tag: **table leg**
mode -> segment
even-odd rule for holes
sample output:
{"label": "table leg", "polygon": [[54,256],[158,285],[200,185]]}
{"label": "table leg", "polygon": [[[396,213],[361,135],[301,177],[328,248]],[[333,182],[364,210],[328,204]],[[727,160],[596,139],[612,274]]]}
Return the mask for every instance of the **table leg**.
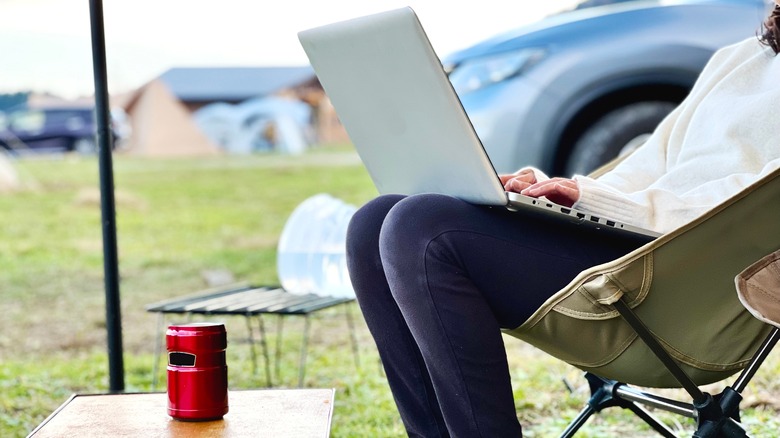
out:
{"label": "table leg", "polygon": [[258,315],[258,323],[260,334],[260,341],[264,359],[266,379],[268,388],[273,386],[270,368],[270,362],[266,334],[263,319],[261,315]]}
{"label": "table leg", "polygon": [[300,357],[298,387],[302,387],[305,375],[306,363],[306,358],[308,346],[309,333],[310,329],[310,319],[307,313],[304,317],[305,322],[303,338]]}
{"label": "table leg", "polygon": [[281,315],[277,315],[277,337],[276,341],[275,362],[275,373],[277,380],[281,381],[281,355],[283,332],[284,316],[280,314]]}

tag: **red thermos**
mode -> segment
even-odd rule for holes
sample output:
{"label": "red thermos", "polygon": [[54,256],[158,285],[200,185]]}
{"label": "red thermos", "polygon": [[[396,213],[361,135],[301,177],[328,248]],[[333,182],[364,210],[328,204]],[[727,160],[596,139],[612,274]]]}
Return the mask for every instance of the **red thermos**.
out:
{"label": "red thermos", "polygon": [[192,323],[169,326],[166,335],[168,358],[167,374],[168,382],[168,414],[175,419],[190,421],[200,421],[220,419],[228,412],[228,389],[226,357],[227,337],[224,325],[220,323]]}

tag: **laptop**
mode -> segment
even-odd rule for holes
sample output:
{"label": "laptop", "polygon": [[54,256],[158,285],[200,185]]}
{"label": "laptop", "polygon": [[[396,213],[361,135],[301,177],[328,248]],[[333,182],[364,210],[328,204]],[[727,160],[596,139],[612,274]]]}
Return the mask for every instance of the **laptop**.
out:
{"label": "laptop", "polygon": [[538,214],[606,232],[618,232],[643,241],[653,240],[659,233],[609,219],[581,212],[543,200],[505,191],[491,162],[421,25],[414,11],[405,7],[298,32],[299,41],[380,194],[402,194],[439,193],[453,196],[475,204],[509,208],[514,211]]}

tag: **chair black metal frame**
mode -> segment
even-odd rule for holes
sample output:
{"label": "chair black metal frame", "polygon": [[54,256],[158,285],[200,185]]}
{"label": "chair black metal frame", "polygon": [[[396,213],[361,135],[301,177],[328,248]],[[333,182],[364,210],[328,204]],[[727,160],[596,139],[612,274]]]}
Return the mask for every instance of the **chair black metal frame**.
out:
{"label": "chair black metal frame", "polygon": [[770,332],[749,363],[734,383],[715,396],[701,390],[677,363],[629,306],[622,299],[613,304],[619,313],[692,398],[692,402],[682,402],[639,390],[623,383],[603,378],[591,373],[585,373],[592,395],[585,407],[562,434],[561,438],[573,437],[592,415],[606,408],[613,407],[621,407],[632,411],[652,428],[664,437],[675,438],[674,432],[639,404],[695,419],[696,429],[692,436],[696,438],[715,438],[748,437],[747,433],[740,423],[740,404],[742,400],[742,393],[761,365],[780,339],[780,329],[775,327]]}

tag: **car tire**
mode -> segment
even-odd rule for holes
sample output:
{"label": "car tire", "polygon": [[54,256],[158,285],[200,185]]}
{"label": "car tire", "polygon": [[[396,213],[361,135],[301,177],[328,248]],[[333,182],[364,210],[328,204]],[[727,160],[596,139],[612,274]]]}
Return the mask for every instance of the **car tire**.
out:
{"label": "car tire", "polygon": [[677,105],[676,103],[660,101],[637,102],[607,113],[586,129],[573,146],[572,151],[568,158],[566,168],[566,175],[586,175],[606,163],[622,154],[629,153],[638,146],[637,139],[642,138],[651,133],[655,128]]}

